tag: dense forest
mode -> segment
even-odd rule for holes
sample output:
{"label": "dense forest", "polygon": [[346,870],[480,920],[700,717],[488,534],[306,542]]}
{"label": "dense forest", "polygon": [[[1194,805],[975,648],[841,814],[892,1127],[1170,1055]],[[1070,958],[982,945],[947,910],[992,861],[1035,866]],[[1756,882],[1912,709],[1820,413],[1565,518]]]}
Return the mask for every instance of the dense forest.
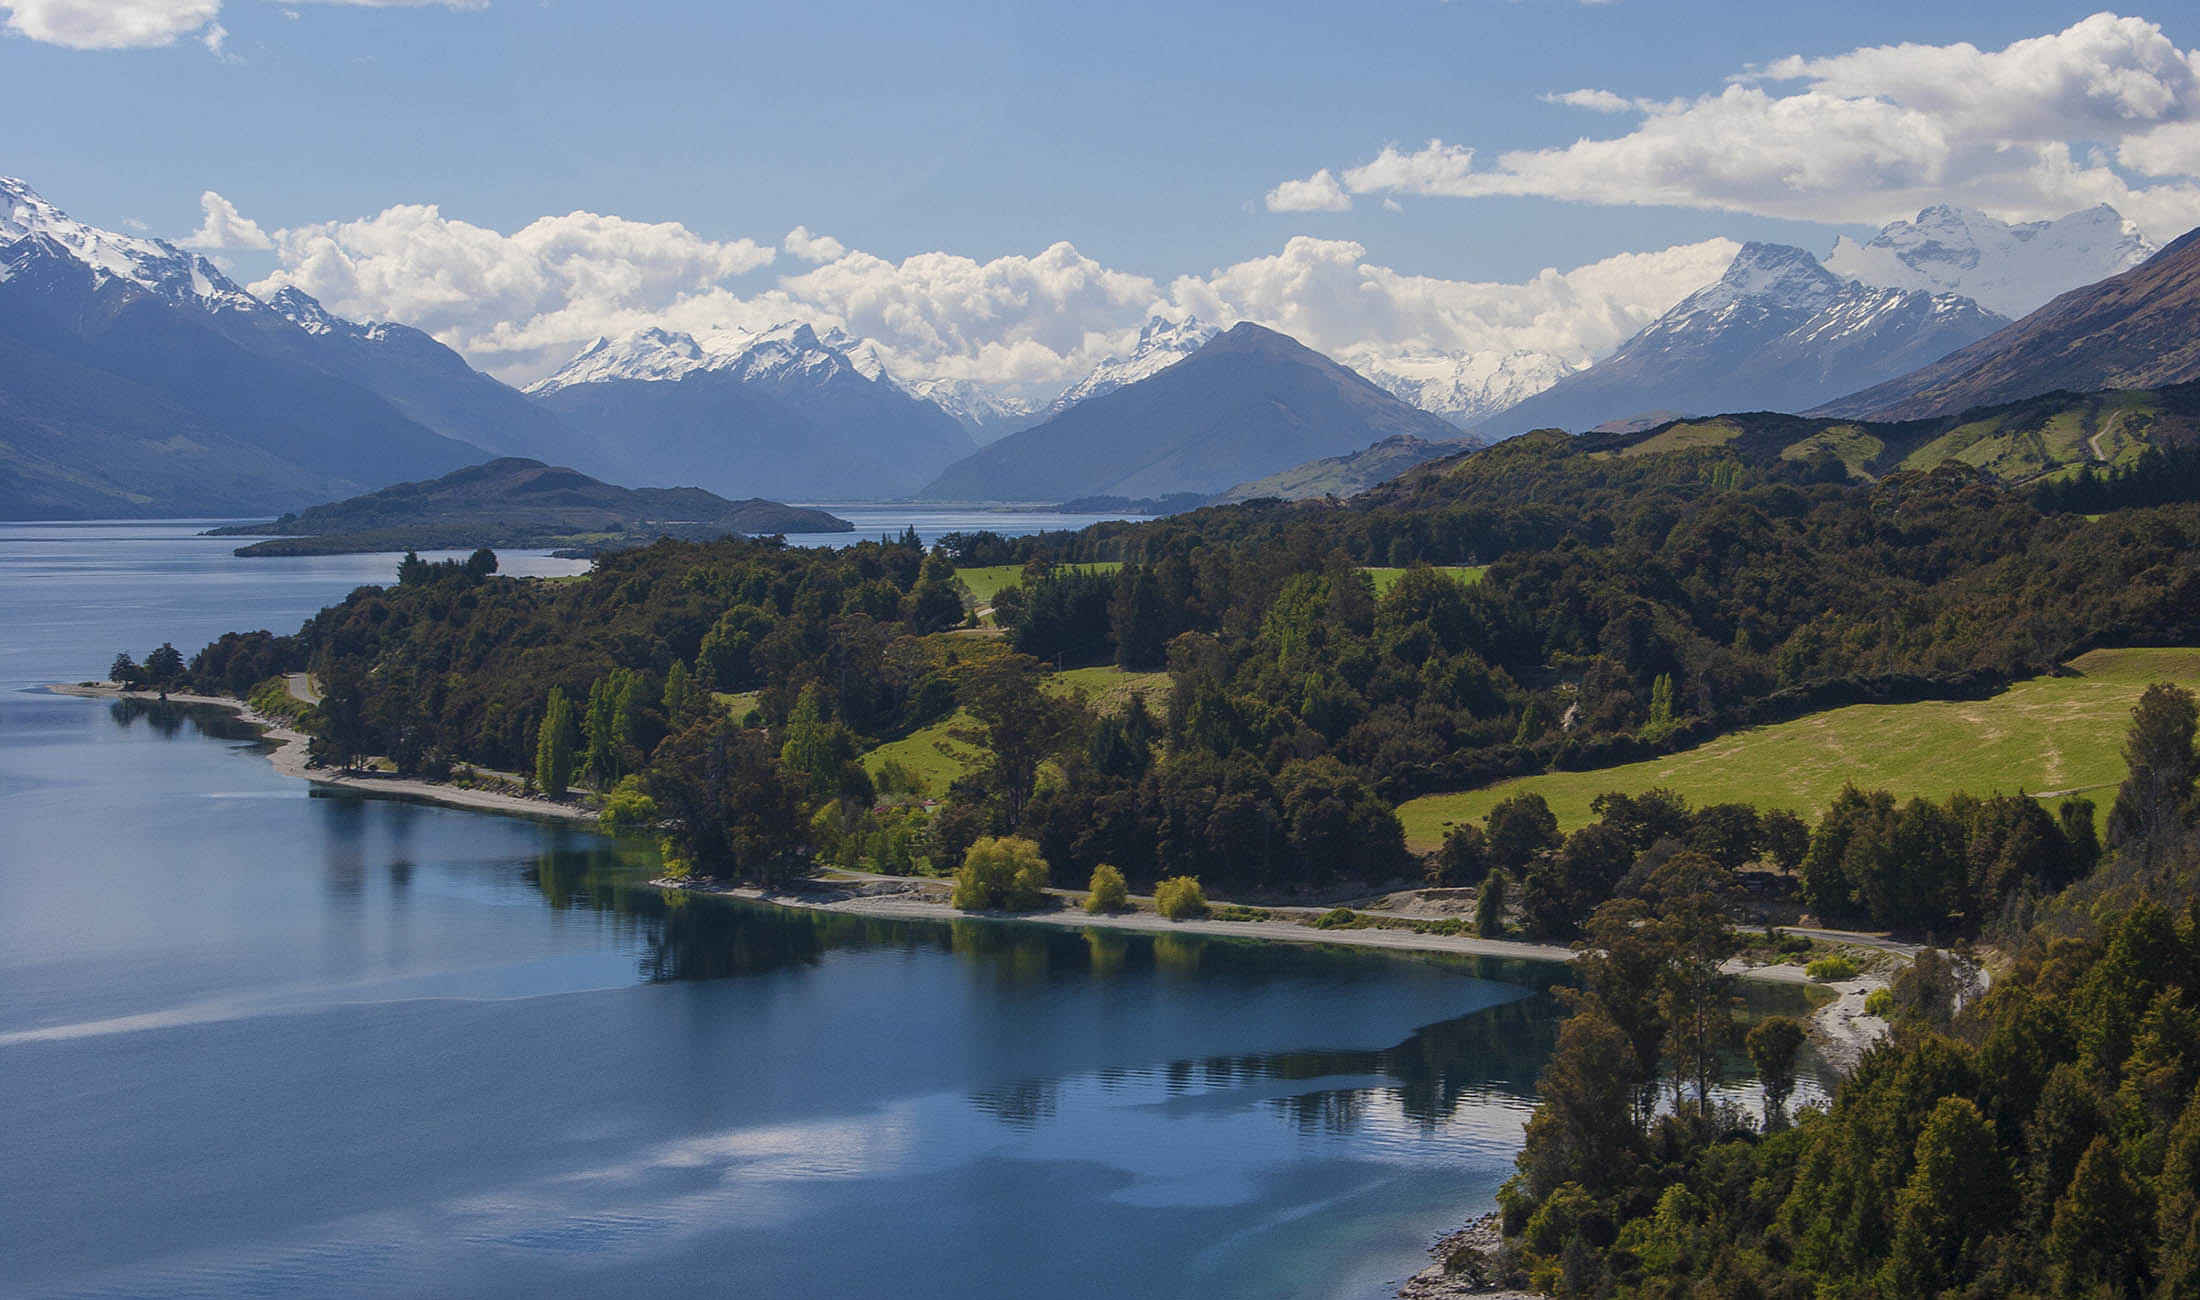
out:
{"label": "dense forest", "polygon": [[[604,557],[583,580],[512,581],[462,565],[412,565],[394,588],[362,588],[291,635],[228,635],[190,660],[189,682],[243,696],[274,672],[310,668],[324,685],[323,756],[386,755],[407,771],[468,764],[535,775],[555,691],[565,702],[548,749],[570,748],[572,776],[606,791],[629,777],[667,808],[672,837],[710,875],[779,871],[804,854],[868,854],[894,828],[918,856],[951,862],[978,836],[1017,833],[1039,841],[1056,870],[1080,877],[1105,861],[1143,880],[1185,872],[1231,890],[1277,892],[1399,877],[1409,869],[1391,805],[1412,795],[1553,768],[1593,768],[1687,746],[1734,727],[1849,702],[1981,694],[2096,645],[2190,642],[2200,631],[2200,505],[2169,504],[2088,516],[2056,509],[1958,464],[1856,483],[1831,458],[1752,464],[1721,448],[1637,456],[1597,453],[1557,435],[1533,435],[1415,471],[1348,504],[1268,502],[1022,539],[954,536],[928,554],[912,534],[833,550],[794,550],[769,539],[662,544]],[[873,746],[950,719],[972,736],[984,762],[950,789],[880,789],[853,760]],[[1168,675],[1167,707],[1103,713],[1046,685],[1052,667],[1098,663]],[[703,796],[696,771],[734,771],[790,792],[764,823],[727,835],[712,809],[749,817],[749,801]],[[956,565],[1021,564],[1023,578],[993,600],[998,630],[972,627]],[[875,810],[921,795],[939,806],[883,824]],[[1388,562],[1410,570],[1378,597],[1364,566]],[[1487,565],[1479,583],[1431,566]]]}

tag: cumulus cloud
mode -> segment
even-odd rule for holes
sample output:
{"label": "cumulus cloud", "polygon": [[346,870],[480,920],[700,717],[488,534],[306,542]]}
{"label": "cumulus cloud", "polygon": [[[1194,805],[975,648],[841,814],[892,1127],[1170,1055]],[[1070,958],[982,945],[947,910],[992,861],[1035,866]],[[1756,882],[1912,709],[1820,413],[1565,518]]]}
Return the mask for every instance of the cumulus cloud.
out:
{"label": "cumulus cloud", "polygon": [[1286,180],[1269,191],[1265,197],[1266,208],[1272,212],[1339,212],[1351,209],[1352,200],[1329,169],[1325,168],[1302,180]]}
{"label": "cumulus cloud", "polygon": [[1623,134],[1551,148],[1506,151],[1483,163],[1473,148],[1436,139],[1416,150],[1386,146],[1371,160],[1340,173],[1346,194],[1401,193],[1466,197],[1516,195],[1605,204],[1660,204],[1810,220],[1879,223],[1941,200],[1966,203],[2011,219],[2050,218],[2093,203],[2109,202],[2161,239],[2200,222],[2200,189],[2189,127],[2200,118],[2200,55],[2179,49],[2155,22],[2103,13],[2048,35],[1985,51],[1969,44],[1876,46],[1825,58],[1787,57],[1738,75],[1716,91],[1669,102],[1634,100],[1598,88],[1547,96],[1548,100],[1599,111],[1640,113],[1641,120]]}
{"label": "cumulus cloud", "polygon": [[201,194],[202,222],[196,231],[176,242],[182,247],[205,251],[244,250],[266,251],[273,248],[273,242],[257,223],[243,216],[233,203],[215,191],[207,190]]}
{"label": "cumulus cloud", "polygon": [[[713,241],[675,224],[648,224],[584,212],[541,219],[510,235],[447,217],[431,205],[402,205],[371,217],[278,231],[271,238],[279,268],[255,292],[295,285],[349,317],[402,320],[428,330],[482,367],[518,384],[541,377],[594,339],[655,325],[709,339],[797,319],[873,340],[892,372],[904,378],[958,378],[1049,393],[1109,356],[1127,352],[1148,317],[1197,315],[1221,325],[1250,319],[1293,334],[1318,349],[1347,356],[1535,350],[1578,365],[1604,353],[1684,296],[1719,276],[1737,247],[1724,239],[1611,258],[1567,271],[1549,269],[1521,283],[1468,282],[1412,275],[1373,262],[1358,242],[1300,237],[1275,254],[1162,284],[1147,276],[1108,267],[1063,241],[1035,253],[981,260],[941,251],[888,260],[798,228],[782,242],[789,258],[811,263],[762,280],[773,250],[750,240]],[[217,195],[207,196],[205,238],[241,241],[253,226]]]}
{"label": "cumulus cloud", "polygon": [[839,240],[827,235],[814,234],[805,227],[798,225],[785,236],[781,243],[782,249],[789,255],[805,262],[822,263],[836,260],[846,255],[847,249]]}
{"label": "cumulus cloud", "polygon": [[0,9],[7,11],[7,30],[29,39],[81,50],[102,50],[161,47],[206,29],[220,12],[220,0],[0,0]]}
{"label": "cumulus cloud", "polygon": [[539,219],[510,235],[443,215],[435,205],[399,205],[366,219],[322,223],[278,231],[273,238],[279,269],[253,289],[263,295],[292,284],[348,316],[409,322],[495,369],[541,367],[561,361],[577,342],[650,323],[670,304],[723,292],[725,282],[771,264],[775,251],[750,239],[711,241],[676,223],[646,223],[582,211]]}

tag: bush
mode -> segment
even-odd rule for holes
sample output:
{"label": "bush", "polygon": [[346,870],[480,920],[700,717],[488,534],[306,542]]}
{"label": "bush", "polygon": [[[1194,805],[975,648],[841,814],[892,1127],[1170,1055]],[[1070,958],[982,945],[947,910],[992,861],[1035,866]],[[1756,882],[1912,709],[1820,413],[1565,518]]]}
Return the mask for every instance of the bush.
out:
{"label": "bush", "polygon": [[1160,914],[1171,920],[1183,920],[1203,916],[1210,910],[1197,877],[1177,876],[1158,881],[1155,891],[1156,907]]}
{"label": "bush", "polygon": [[1854,960],[1845,954],[1835,953],[1814,960],[1806,965],[1806,973],[1811,979],[1823,982],[1841,981],[1855,978],[1860,971]]}
{"label": "bush", "polygon": [[955,872],[951,904],[961,910],[1027,910],[1038,907],[1044,900],[1050,870],[1035,841],[1018,837],[984,837],[974,842],[966,852],[962,866]]}
{"label": "bush", "polygon": [[1339,907],[1331,910],[1314,919],[1310,924],[1314,927],[1324,929],[1351,928],[1361,923],[1359,915],[1349,908]]}
{"label": "bush", "polygon": [[1111,865],[1103,863],[1095,866],[1089,881],[1089,893],[1083,908],[1089,913],[1098,914],[1125,910],[1128,905],[1127,883],[1122,873]]}
{"label": "bush", "polygon": [[1865,1003],[1866,1014],[1885,1018],[1891,1016],[1894,1009],[1894,999],[1892,991],[1887,988],[1879,988],[1868,994]]}
{"label": "bush", "polygon": [[630,835],[653,830],[659,821],[659,810],[655,800],[647,793],[640,776],[630,775],[621,780],[604,800],[600,816],[600,823],[603,829],[614,835]]}

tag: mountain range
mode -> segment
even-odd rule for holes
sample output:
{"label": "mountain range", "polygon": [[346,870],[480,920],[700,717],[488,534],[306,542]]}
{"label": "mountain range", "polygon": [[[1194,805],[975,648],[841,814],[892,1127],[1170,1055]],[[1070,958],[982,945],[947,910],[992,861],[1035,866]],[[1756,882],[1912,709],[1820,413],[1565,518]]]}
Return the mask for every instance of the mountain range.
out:
{"label": "mountain range", "polygon": [[2078,391],[2155,387],[2200,379],[2200,230],[2180,238],[2134,269],[2065,294],[2021,320],[1918,371],[1823,405],[1822,414],[1865,415],[1888,420],[1924,418],[2058,389]]}
{"label": "mountain range", "polygon": [[1965,296],[1875,287],[1833,274],[1802,248],[1755,242],[1745,245],[1718,281],[1691,295],[1605,358],[1483,423],[1484,431],[1502,436],[1544,426],[1580,430],[1654,408],[1701,412],[1804,409],[1925,365],[2008,324]]}
{"label": "mountain range", "polygon": [[1454,426],[1399,399],[1350,370],[1279,333],[1243,321],[1183,359],[1161,367],[1147,377],[1079,402],[1037,425],[1010,436],[954,464],[923,490],[925,499],[1056,501],[1083,495],[1153,496],[1186,491],[1212,493],[1304,462],[1353,452],[1397,433],[1437,442],[1458,436]]}

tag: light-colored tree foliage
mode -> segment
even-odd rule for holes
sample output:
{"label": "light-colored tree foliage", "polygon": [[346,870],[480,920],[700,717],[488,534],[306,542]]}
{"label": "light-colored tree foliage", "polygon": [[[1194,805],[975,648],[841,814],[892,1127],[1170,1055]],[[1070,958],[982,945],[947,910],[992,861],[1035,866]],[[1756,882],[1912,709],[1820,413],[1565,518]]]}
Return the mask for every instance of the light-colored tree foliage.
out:
{"label": "light-colored tree foliage", "polygon": [[1199,918],[1208,912],[1208,904],[1199,880],[1190,876],[1175,876],[1158,881],[1155,888],[1156,909],[1161,915],[1173,921]]}
{"label": "light-colored tree foliage", "polygon": [[573,719],[571,707],[561,687],[553,687],[538,732],[534,775],[537,786],[550,798],[561,799],[566,796],[573,772]]}
{"label": "light-colored tree foliage", "polygon": [[1021,837],[984,837],[971,844],[962,864],[955,872],[951,902],[956,908],[968,911],[993,910],[1029,910],[1043,903],[1049,879],[1049,867],[1035,842]]}
{"label": "light-colored tree foliage", "polygon": [[1098,914],[1124,910],[1128,905],[1127,882],[1122,872],[1114,866],[1103,863],[1096,866],[1091,874],[1088,895],[1084,903],[1085,911]]}

